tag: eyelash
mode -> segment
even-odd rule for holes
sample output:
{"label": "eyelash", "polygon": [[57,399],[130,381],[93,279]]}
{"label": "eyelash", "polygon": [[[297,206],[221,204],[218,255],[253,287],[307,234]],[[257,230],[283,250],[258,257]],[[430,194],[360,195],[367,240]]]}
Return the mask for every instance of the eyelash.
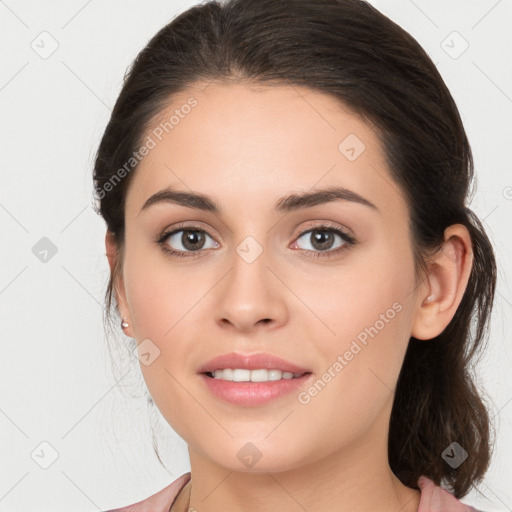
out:
{"label": "eyelash", "polygon": [[[321,257],[325,257],[329,258],[340,253],[348,248],[357,244],[357,240],[340,229],[325,225],[310,226],[306,229],[298,234],[297,239],[308,233],[315,231],[332,233],[337,234],[342,238],[345,243],[341,247],[334,250],[318,251],[304,249],[300,250],[307,253],[312,253],[308,257],[316,258]],[[181,231],[202,232],[213,238],[208,232],[197,226],[189,225],[181,226],[181,225],[171,230],[164,232],[156,241],[163,251],[174,257],[187,258],[191,258],[198,257],[202,250],[194,251],[178,251],[173,249],[169,249],[165,242],[172,235]]]}

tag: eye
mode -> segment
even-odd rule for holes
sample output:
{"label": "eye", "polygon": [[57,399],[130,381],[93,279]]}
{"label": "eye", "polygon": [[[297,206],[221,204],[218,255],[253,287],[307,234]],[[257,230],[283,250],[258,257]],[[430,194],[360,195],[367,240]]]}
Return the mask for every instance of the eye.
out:
{"label": "eye", "polygon": [[[155,241],[163,250],[173,256],[182,257],[194,257],[199,256],[201,251],[206,249],[219,247],[219,244],[203,229],[196,226],[185,226],[180,226],[165,232]],[[312,249],[299,247],[305,251],[309,257],[329,257],[337,254],[358,242],[355,239],[340,229],[325,225],[317,225],[312,228],[308,229],[300,234],[297,240],[303,238],[307,241],[309,236],[309,241]],[[340,243],[332,249],[337,236]],[[206,244],[207,237],[214,243]],[[292,248],[296,248],[298,242],[294,242]]]}
{"label": "eye", "polygon": [[[187,226],[187,229],[176,229],[163,233],[161,237],[157,240],[157,243],[162,246],[163,250],[172,254],[173,255],[181,257],[196,256],[193,254],[186,254],[189,253],[195,253],[205,249],[220,246],[217,242],[213,241],[212,237],[205,231],[196,226]],[[210,238],[214,243],[209,245],[211,246],[205,245],[206,237]]]}
{"label": "eye", "polygon": [[[310,249],[306,247],[304,250],[312,253],[311,257],[329,257],[346,249],[351,245],[355,245],[356,241],[353,237],[338,229],[330,226],[320,225],[302,232],[299,236],[297,240],[299,240],[304,237],[312,248]],[[337,236],[341,243],[333,249],[333,244],[334,244]],[[298,245],[296,241],[294,245]],[[304,235],[310,235],[307,237]]]}

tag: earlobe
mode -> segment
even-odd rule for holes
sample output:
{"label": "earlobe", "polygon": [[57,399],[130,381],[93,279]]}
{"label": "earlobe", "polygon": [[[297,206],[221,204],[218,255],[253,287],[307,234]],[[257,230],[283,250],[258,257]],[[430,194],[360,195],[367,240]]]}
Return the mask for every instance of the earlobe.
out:
{"label": "earlobe", "polygon": [[418,302],[412,327],[411,335],[417,339],[426,340],[434,338],[443,332],[454,316],[461,301],[467,286],[472,266],[472,245],[470,236],[466,226],[459,224],[455,224],[446,229],[444,235],[445,242],[442,247],[433,258],[429,266],[429,273],[426,280],[427,286],[421,287],[418,296]]}

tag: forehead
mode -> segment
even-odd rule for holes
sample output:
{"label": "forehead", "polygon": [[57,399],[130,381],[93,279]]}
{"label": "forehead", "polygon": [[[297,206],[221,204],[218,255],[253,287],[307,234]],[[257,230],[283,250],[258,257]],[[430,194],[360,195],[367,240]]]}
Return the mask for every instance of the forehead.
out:
{"label": "forehead", "polygon": [[127,210],[137,214],[147,198],[162,189],[171,186],[184,191],[191,190],[215,196],[220,203],[248,208],[271,209],[276,198],[288,193],[332,186],[340,186],[353,190],[383,209],[405,210],[405,205],[400,190],[390,177],[375,127],[363,121],[359,115],[331,96],[299,86],[272,86],[212,83],[195,85],[173,97],[168,106],[156,116],[145,135],[152,140],[152,148],[141,161],[132,180],[127,199]]}

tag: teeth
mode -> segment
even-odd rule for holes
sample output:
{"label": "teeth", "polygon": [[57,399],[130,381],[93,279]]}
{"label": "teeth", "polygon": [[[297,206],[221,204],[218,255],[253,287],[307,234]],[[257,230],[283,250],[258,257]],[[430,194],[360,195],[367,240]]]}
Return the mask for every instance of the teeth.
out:
{"label": "teeth", "polygon": [[247,370],[249,369],[220,369],[213,372],[214,378],[230,381],[241,382],[261,382],[274,381],[284,379],[291,379],[303,375],[299,373],[295,374],[290,372],[282,372],[281,370],[273,369],[269,370],[265,369]]}

